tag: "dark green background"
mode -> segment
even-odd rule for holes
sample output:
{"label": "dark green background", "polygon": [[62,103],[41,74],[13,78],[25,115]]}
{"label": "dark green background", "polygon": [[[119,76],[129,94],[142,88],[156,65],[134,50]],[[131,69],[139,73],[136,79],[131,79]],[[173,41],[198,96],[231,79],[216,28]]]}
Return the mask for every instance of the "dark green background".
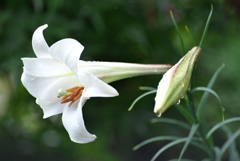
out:
{"label": "dark green background", "polygon": [[[144,92],[138,90],[138,86],[149,86],[156,87],[162,75],[144,76],[133,78],[111,83],[118,91],[120,95],[114,98],[92,98],[84,105],[84,116],[87,129],[98,137],[94,142],[87,144],[78,144],[71,142],[62,124],[60,115],[46,119],[42,119],[43,113],[39,106],[35,104],[35,100],[22,85],[20,79],[23,65],[20,57],[35,57],[31,45],[31,38],[35,29],[44,24],[50,25],[43,33],[49,46],[58,40],[69,37],[77,40],[86,47],[80,58],[83,60],[143,63],[160,63],[175,64],[181,57],[181,49],[177,34],[170,17],[169,10],[172,10],[182,32],[187,50],[192,48],[193,44],[184,27],[188,26],[195,38],[199,43],[210,8],[211,3],[214,7],[214,12],[207,36],[203,44],[203,49],[200,55],[195,75],[194,86],[206,86],[213,73],[224,62],[226,66],[213,88],[221,97],[226,109],[225,118],[240,116],[240,105],[239,98],[240,88],[239,84],[240,80],[240,23],[240,2],[236,0],[153,0],[29,0],[22,1],[7,0],[0,0],[0,161],[13,161],[17,160],[34,161],[50,160],[63,161],[67,160],[76,161],[148,161],[166,142],[158,142],[150,144],[136,151],[131,151],[135,145],[151,137],[163,135],[187,136],[188,132],[172,125],[158,124],[151,124],[150,120],[157,116],[153,113],[154,101],[154,94],[143,99],[129,113],[127,110],[133,100]],[[221,111],[218,103],[215,98],[211,96],[206,107],[205,115],[211,126],[221,120]],[[163,153],[157,160],[166,160],[178,157],[182,146],[178,146]],[[191,148],[186,151],[185,157],[199,160],[205,157],[201,152]],[[161,117],[180,119],[185,121],[176,109],[172,107]],[[225,138],[218,134],[215,139],[217,145],[221,146]],[[202,93],[196,93],[195,98],[197,103]],[[239,128],[239,124],[233,124],[232,130]]]}

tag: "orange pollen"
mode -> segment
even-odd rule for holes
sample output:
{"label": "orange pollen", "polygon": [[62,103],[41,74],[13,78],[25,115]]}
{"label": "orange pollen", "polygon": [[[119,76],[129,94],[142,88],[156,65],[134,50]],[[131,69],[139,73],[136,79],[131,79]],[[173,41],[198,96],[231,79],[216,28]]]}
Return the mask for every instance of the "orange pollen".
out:
{"label": "orange pollen", "polygon": [[61,102],[59,103],[64,104],[70,102],[69,106],[68,104],[69,107],[76,101],[81,98],[84,88],[84,87],[75,86],[75,87],[67,89],[66,92],[68,93],[64,96],[58,96],[58,98],[62,97]]}

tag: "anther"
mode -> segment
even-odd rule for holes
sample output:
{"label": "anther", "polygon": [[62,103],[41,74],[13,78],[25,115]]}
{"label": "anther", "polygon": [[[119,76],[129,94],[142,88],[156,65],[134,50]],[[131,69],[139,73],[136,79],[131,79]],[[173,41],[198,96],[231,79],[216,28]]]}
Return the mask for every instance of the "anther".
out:
{"label": "anther", "polygon": [[75,87],[65,90],[63,89],[59,89],[58,94],[57,98],[58,96],[58,98],[62,97],[61,101],[60,103],[62,104],[70,102],[68,106],[70,107],[71,105],[81,97],[84,89],[84,87],[75,86]]}

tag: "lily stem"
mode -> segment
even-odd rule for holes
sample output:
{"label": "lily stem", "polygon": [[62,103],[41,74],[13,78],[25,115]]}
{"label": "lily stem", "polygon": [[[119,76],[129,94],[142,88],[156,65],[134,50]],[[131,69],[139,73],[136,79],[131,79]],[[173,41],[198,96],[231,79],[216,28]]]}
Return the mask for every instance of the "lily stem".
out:
{"label": "lily stem", "polygon": [[214,152],[212,147],[208,140],[207,140],[205,136],[207,135],[204,132],[203,127],[203,123],[200,119],[199,121],[198,118],[196,114],[196,110],[193,97],[191,92],[189,91],[187,91],[187,96],[189,101],[188,101],[191,112],[194,119],[195,124],[199,124],[200,125],[198,129],[198,133],[202,139],[206,146],[208,148],[210,153],[209,153],[211,160],[215,161],[214,160]]}

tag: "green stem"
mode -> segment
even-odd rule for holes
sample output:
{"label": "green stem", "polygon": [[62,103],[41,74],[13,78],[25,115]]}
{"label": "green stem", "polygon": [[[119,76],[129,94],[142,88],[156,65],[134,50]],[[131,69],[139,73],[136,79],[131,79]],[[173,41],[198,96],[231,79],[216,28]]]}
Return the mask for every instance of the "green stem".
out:
{"label": "green stem", "polygon": [[210,141],[206,139],[206,135],[203,129],[203,126],[205,126],[201,123],[204,123],[199,121],[197,116],[196,114],[196,110],[193,97],[191,92],[189,91],[187,91],[188,103],[193,117],[195,122],[195,124],[199,124],[200,125],[198,129],[198,133],[202,139],[206,146],[209,150],[210,152],[210,156],[211,160],[215,161],[214,160],[214,151],[210,142],[208,142]]}
{"label": "green stem", "polygon": [[191,92],[187,91],[187,94],[189,106],[195,122],[197,124],[199,122],[196,115],[195,105],[194,102]]}

